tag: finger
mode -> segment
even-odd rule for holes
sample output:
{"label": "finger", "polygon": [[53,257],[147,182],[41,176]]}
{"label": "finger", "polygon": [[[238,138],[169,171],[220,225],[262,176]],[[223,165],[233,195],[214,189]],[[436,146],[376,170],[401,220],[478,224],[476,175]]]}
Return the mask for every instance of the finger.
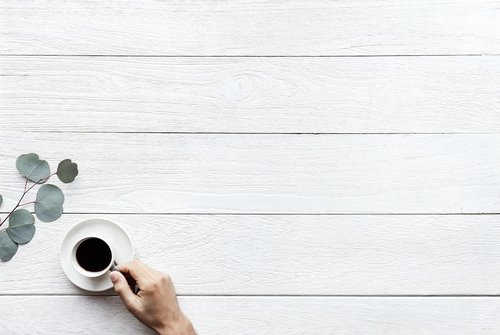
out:
{"label": "finger", "polygon": [[117,265],[118,269],[122,272],[130,273],[131,275],[135,277],[139,277],[145,275],[148,269],[144,266],[144,264],[137,260],[133,260],[131,261],[123,264]]}
{"label": "finger", "polygon": [[117,271],[113,271],[110,275],[110,278],[114,286],[115,291],[119,296],[127,308],[127,309],[132,311],[138,309],[139,305],[139,301],[136,295],[132,291],[123,274]]}
{"label": "finger", "polygon": [[146,285],[151,282],[154,282],[154,270],[153,270],[141,262],[134,259],[133,261],[119,265],[118,268],[121,272],[128,273],[134,278],[137,283],[139,287]]}

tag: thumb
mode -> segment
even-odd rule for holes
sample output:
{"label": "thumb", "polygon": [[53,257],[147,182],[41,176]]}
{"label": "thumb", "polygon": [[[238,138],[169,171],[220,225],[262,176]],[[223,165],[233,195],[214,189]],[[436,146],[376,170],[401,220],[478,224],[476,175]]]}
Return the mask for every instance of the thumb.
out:
{"label": "thumb", "polygon": [[139,302],[137,296],[133,293],[128,284],[123,274],[117,271],[110,272],[110,278],[114,286],[115,291],[119,296],[129,311],[137,310]]}

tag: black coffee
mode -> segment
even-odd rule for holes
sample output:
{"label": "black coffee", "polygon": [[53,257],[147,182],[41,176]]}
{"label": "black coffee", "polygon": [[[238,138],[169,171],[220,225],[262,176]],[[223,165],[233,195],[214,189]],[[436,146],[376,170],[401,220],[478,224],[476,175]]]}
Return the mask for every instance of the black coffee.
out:
{"label": "black coffee", "polygon": [[94,272],[98,272],[103,270],[110,265],[112,255],[110,248],[107,243],[102,240],[98,238],[89,238],[80,243],[76,251],[76,259],[79,265],[84,269],[88,271]]}

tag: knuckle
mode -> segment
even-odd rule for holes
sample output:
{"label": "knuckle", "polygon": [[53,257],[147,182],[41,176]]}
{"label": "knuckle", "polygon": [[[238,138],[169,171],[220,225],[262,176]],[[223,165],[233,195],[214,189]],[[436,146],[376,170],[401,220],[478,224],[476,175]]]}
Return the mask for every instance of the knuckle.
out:
{"label": "knuckle", "polygon": [[161,281],[155,281],[152,285],[155,290],[157,290],[161,289],[162,285]]}
{"label": "knuckle", "polygon": [[160,281],[159,279],[160,284],[165,285],[170,283],[171,281],[171,277],[167,274],[162,274],[160,277]]}
{"label": "knuckle", "polygon": [[158,284],[162,287],[167,287],[172,284],[172,280],[169,275],[165,274],[163,274],[158,282]]}
{"label": "knuckle", "polygon": [[154,291],[158,288],[156,284],[158,283],[152,282],[154,283],[150,283],[144,287],[144,291],[148,293],[154,292]]}

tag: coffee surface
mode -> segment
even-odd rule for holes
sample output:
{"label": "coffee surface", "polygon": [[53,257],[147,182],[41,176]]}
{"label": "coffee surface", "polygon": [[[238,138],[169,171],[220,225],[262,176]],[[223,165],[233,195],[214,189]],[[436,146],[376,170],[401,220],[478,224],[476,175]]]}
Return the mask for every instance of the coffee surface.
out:
{"label": "coffee surface", "polygon": [[76,259],[79,265],[84,269],[88,271],[95,272],[101,271],[105,269],[110,263],[111,259],[111,252],[110,248],[106,242],[98,238],[90,238],[80,243],[76,251]]}

